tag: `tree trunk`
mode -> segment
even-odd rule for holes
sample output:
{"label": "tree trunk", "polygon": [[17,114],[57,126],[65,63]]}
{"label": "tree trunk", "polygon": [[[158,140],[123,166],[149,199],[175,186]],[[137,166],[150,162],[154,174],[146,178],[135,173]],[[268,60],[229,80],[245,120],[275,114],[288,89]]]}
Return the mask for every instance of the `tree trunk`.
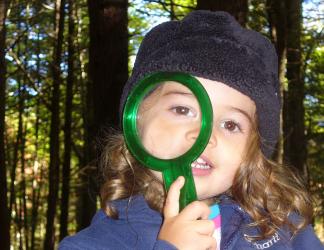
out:
{"label": "tree trunk", "polygon": [[127,10],[128,2],[125,0],[104,0],[92,1],[88,0],[88,4],[90,20],[90,37],[89,60],[89,72],[90,80],[92,85],[91,98],[93,98],[94,118],[95,132],[103,125],[118,125],[119,120],[117,116],[118,112],[120,97],[122,89],[128,77],[128,53]]}
{"label": "tree trunk", "polygon": [[19,250],[23,250],[23,235],[22,231],[23,227],[23,221],[22,217],[23,217],[22,213],[23,213],[22,205],[22,201],[21,197],[18,196],[18,202],[16,212],[18,216],[17,217],[17,226],[18,230],[17,230],[20,236],[19,239]]}
{"label": "tree trunk", "polygon": [[[27,205],[28,196],[27,195],[27,189],[25,167],[26,163],[25,158],[26,140],[27,130],[27,121],[24,125],[24,128],[22,134],[20,150],[21,175],[20,189],[22,200],[23,221],[24,243],[24,250],[29,250],[29,219]],[[24,113],[26,112],[25,117],[26,115],[28,121],[28,110],[29,109],[25,110],[25,103],[28,96],[28,92],[26,86],[28,86],[27,81],[28,83],[28,76],[24,73],[23,80],[23,84],[21,100],[22,104],[21,105],[21,112]],[[25,19],[25,24],[28,30],[30,26],[29,21],[30,15],[31,17],[30,10],[30,5],[31,4],[27,3],[25,8],[26,10]],[[24,38],[24,54],[28,56],[28,48],[30,48],[29,40],[27,34]],[[23,63],[25,69],[29,68],[26,56]]]}
{"label": "tree trunk", "polygon": [[5,110],[6,88],[6,74],[5,51],[5,46],[6,34],[5,23],[8,6],[9,2],[5,0],[0,2],[0,222],[0,236],[1,248],[4,250],[10,250],[10,216],[8,208],[7,199],[7,191],[6,170],[5,147],[4,141],[5,139],[4,135],[5,133]]}
{"label": "tree trunk", "polygon": [[79,190],[79,203],[77,213],[78,229],[82,229],[88,225],[96,209],[96,195],[98,191],[97,183],[94,178],[97,171],[96,163],[93,161],[99,153],[94,146],[94,139],[100,130],[105,126],[117,126],[119,121],[118,114],[119,103],[122,89],[128,77],[128,37],[127,26],[128,22],[127,15],[128,0],[100,0],[96,1],[88,0],[88,8],[90,20],[90,37],[89,60],[89,82],[87,88],[87,116],[85,121],[87,134],[85,145],[84,169],[81,172],[82,185]]}
{"label": "tree trunk", "polygon": [[64,139],[64,159],[62,171],[62,184],[61,205],[60,228],[60,241],[68,234],[67,230],[68,222],[69,195],[70,191],[70,175],[71,153],[71,143],[72,145],[71,136],[72,110],[73,90],[73,86],[75,79],[74,74],[75,52],[74,42],[75,36],[74,0],[69,0],[68,4],[69,8],[68,12],[69,14],[69,20],[68,43],[68,73],[66,90],[65,111]]}
{"label": "tree trunk", "polygon": [[[38,95],[37,94],[36,98],[35,117],[36,115],[35,128],[35,143],[34,160],[33,173],[32,171],[33,177],[33,182],[32,187],[33,185],[32,194],[32,201],[31,224],[31,250],[35,250],[35,234],[37,225],[38,215],[38,211],[40,192],[41,187],[39,186],[37,177],[39,165],[38,153],[39,145],[38,141],[39,139],[40,112],[40,99]],[[40,54],[40,32],[38,29],[37,40],[37,60],[36,64],[37,80],[36,86],[38,90],[41,82],[40,75],[40,65],[41,61]]]}
{"label": "tree trunk", "polygon": [[[278,69],[280,85],[281,97],[281,101],[283,104],[285,93],[284,85],[286,70],[286,22],[285,1],[277,0],[267,0],[267,8],[268,18],[270,29],[270,36],[273,43],[275,45],[278,56]],[[283,158],[283,140],[282,135],[278,142],[275,153],[274,158],[278,162],[282,163],[283,161],[282,156]],[[283,116],[281,112],[280,119],[280,131],[281,129],[280,135],[284,134],[283,133]]]}
{"label": "tree trunk", "polygon": [[22,203],[22,221],[24,240],[25,250],[29,250],[29,244],[28,225],[28,214],[27,209],[26,190],[26,186],[25,167],[25,155],[26,135],[27,127],[26,124],[22,136],[21,146],[20,149],[21,173],[21,177],[20,188]]}
{"label": "tree trunk", "polygon": [[243,26],[245,26],[247,21],[248,5],[248,1],[246,0],[226,0],[228,1],[220,0],[197,0],[197,5],[196,9],[202,10],[221,11],[225,11],[229,13],[234,16],[237,21]]}
{"label": "tree trunk", "polygon": [[13,159],[13,163],[10,174],[10,183],[11,181],[10,188],[10,197],[9,210],[10,214],[12,213],[12,209],[13,205],[16,201],[16,197],[15,184],[17,168],[18,163],[19,159],[19,148],[20,150],[22,144],[23,130],[23,108],[24,110],[23,104],[24,106],[22,95],[21,79],[18,77],[18,129],[17,134],[16,141],[14,145]]}
{"label": "tree trunk", "polygon": [[[32,211],[31,234],[31,250],[37,249],[35,246],[35,236],[36,228],[38,224],[38,208],[40,204],[41,192],[43,185],[42,181],[38,184],[38,185],[35,191],[33,191],[32,203],[33,205]],[[39,167],[40,169],[38,170],[39,174],[39,180],[44,180],[43,179],[45,174],[44,173],[44,169],[41,164]]]}
{"label": "tree trunk", "polygon": [[170,0],[170,20],[176,20],[175,10],[174,1],[172,0]]}
{"label": "tree trunk", "polygon": [[[21,189],[17,188],[16,190],[16,182],[21,183],[21,179],[19,180],[16,179],[16,173],[18,172],[19,160],[19,152],[21,156],[20,160],[22,159],[22,155],[21,155],[24,151],[23,146],[24,148],[23,139],[24,135],[23,134],[23,126],[24,120],[23,122],[24,106],[24,92],[25,92],[21,75],[18,74],[17,79],[18,105],[17,103],[18,111],[18,117],[17,126],[18,128],[15,142],[13,148],[13,157],[12,166],[10,172],[10,194],[9,209],[9,213],[12,214],[13,206],[16,204],[18,198],[19,203],[19,210],[16,205],[14,221],[15,222],[14,226],[17,226],[19,232],[21,236],[19,239],[19,248],[23,249],[23,236],[22,232],[23,228],[23,222],[22,215],[23,217],[22,200]],[[17,50],[17,57],[20,58],[23,53],[21,51],[21,47],[18,43]],[[17,30],[20,30],[22,22],[19,17],[17,21]],[[20,196],[16,197],[20,192]]]}
{"label": "tree trunk", "polygon": [[60,64],[61,62],[63,40],[64,18],[65,0],[57,0],[56,4],[55,19],[56,43],[54,47],[54,59],[52,67],[53,83],[51,103],[51,112],[50,139],[50,151],[49,174],[49,191],[47,199],[47,211],[46,218],[47,216],[46,231],[44,245],[44,249],[50,250],[54,249],[55,237],[55,231],[54,222],[56,211],[57,198],[58,194],[59,173],[60,169],[59,164],[59,134],[60,130],[59,113],[60,92],[61,76]]}
{"label": "tree trunk", "polygon": [[301,33],[301,0],[286,0],[287,24],[287,68],[286,75],[288,82],[288,90],[285,101],[284,114],[284,159],[289,163],[301,171],[306,177],[308,172],[304,169],[306,160],[306,144],[304,118],[304,107],[303,103],[304,97],[304,84],[301,72],[301,39],[300,41]]}

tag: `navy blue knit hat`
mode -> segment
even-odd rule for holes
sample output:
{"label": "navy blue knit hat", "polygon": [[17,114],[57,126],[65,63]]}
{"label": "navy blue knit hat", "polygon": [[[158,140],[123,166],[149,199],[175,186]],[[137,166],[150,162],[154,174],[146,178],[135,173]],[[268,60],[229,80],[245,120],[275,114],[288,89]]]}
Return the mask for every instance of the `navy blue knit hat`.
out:
{"label": "navy blue knit hat", "polygon": [[280,102],[277,59],[277,55],[273,46],[269,40],[257,32],[242,28],[232,16],[225,12],[199,11],[192,12],[180,21],[171,21],[160,24],[151,30],[145,37],[139,49],[132,73],[124,88],[120,105],[120,114],[121,114],[127,97],[131,90],[141,78],[150,73],[159,71],[170,72],[185,72],[191,75],[221,82],[233,88],[250,97],[256,103],[259,131],[261,136],[262,150],[266,157],[271,157],[278,139],[279,133]]}

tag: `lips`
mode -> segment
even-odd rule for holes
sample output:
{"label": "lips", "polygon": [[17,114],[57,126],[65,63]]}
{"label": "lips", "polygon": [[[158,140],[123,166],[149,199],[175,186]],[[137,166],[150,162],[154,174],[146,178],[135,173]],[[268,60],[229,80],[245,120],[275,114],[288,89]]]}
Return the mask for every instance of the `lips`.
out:
{"label": "lips", "polygon": [[193,175],[196,176],[203,176],[208,175],[211,173],[213,166],[210,161],[206,157],[202,156],[201,155],[198,159],[191,164],[192,170]]}

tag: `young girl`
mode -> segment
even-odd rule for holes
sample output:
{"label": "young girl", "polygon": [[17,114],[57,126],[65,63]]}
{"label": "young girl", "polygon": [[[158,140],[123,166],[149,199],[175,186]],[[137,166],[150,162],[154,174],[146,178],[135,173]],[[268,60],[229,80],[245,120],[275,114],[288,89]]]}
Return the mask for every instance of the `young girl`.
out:
{"label": "young girl", "polygon": [[[127,97],[138,81],[148,74],[156,72],[184,72],[196,77],[206,89],[213,107],[213,130],[208,144],[201,156],[192,164],[192,168],[198,199],[179,212],[179,194],[185,180],[181,176],[172,184],[168,193],[164,191],[161,173],[146,168],[137,163],[127,150],[122,133],[117,132],[111,136],[102,158],[102,169],[105,182],[101,190],[102,209],[94,217],[90,226],[73,236],[65,238],[60,244],[59,249],[245,249],[324,249],[309,223],[312,217],[312,206],[304,187],[299,180],[289,169],[270,160],[279,135],[279,119],[280,105],[279,84],[277,76],[277,58],[273,47],[269,41],[258,33],[241,27],[231,16],[223,12],[193,11],[181,21],[166,22],[152,29],[145,37],[140,47],[132,74],[125,86],[121,102],[121,115]],[[199,107],[192,95],[183,85],[166,82],[144,99],[139,122],[140,135],[147,150],[162,158],[170,158],[190,148],[199,133],[199,129],[184,129],[187,123],[199,120]],[[209,205],[219,202],[222,223],[220,239],[216,240],[214,236],[215,225],[208,217],[210,213]]]}

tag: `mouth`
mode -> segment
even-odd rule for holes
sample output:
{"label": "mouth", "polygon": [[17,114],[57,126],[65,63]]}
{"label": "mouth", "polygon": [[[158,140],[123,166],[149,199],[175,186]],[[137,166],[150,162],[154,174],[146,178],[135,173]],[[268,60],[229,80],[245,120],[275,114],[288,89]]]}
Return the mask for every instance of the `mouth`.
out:
{"label": "mouth", "polygon": [[209,175],[212,170],[213,166],[209,160],[205,157],[204,156],[200,156],[198,159],[191,164],[192,170],[193,175],[196,176],[202,176]]}

